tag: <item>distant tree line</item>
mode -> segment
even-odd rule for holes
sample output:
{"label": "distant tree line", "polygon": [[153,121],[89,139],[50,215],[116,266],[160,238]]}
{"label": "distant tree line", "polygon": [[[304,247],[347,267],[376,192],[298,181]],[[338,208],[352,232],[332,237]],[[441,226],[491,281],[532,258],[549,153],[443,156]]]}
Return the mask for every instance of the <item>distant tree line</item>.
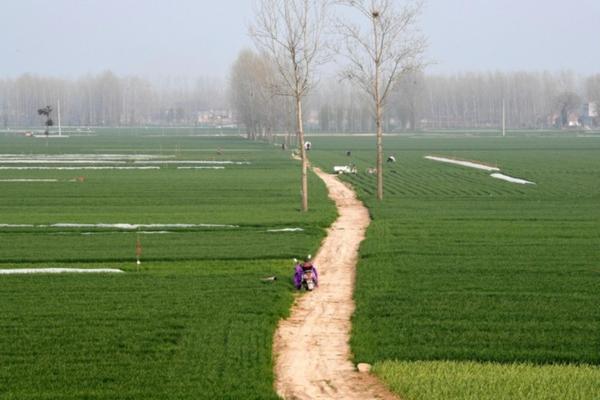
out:
{"label": "distant tree line", "polygon": [[419,120],[423,128],[497,128],[502,119],[503,104],[506,112],[506,123],[508,128],[519,129],[560,128],[569,126],[569,122],[577,122],[582,113],[582,104],[598,100],[593,94],[598,84],[597,77],[585,78],[578,76],[571,72],[550,73],[546,72],[525,72],[489,73],[467,73],[450,76],[427,76],[413,83],[421,89],[413,91],[413,96],[408,95],[408,101],[415,102]]}
{"label": "distant tree line", "polygon": [[[581,117],[584,103],[596,103],[600,112],[600,74],[584,77],[568,71],[556,72],[472,72],[447,75],[418,72],[403,77],[396,86],[387,104],[383,122],[385,131],[396,131],[432,129],[497,129],[501,126],[503,105],[506,113],[506,124],[509,129],[539,129],[568,127],[570,122],[577,121]],[[368,101],[357,88],[349,83],[334,77],[329,79],[323,78],[310,96],[305,117],[309,129],[327,132],[374,132],[376,128]],[[241,93],[244,89],[232,79],[230,92]],[[600,119],[596,117],[589,120],[593,125],[600,126]],[[238,57],[237,68],[242,69],[243,60]],[[240,105],[232,103],[235,110],[239,110]],[[275,120],[283,121],[285,113]],[[243,124],[245,119],[239,118]]]}
{"label": "distant tree line", "polygon": [[37,110],[48,105],[56,105],[60,100],[61,108],[61,118],[63,125],[90,126],[188,125],[195,125],[198,121],[199,112],[210,110],[221,110],[227,107],[224,81],[202,78],[192,82],[186,80],[166,79],[159,82],[154,82],[134,76],[120,77],[109,71],[95,75],[88,75],[75,80],[63,79],[25,74],[13,79],[0,79],[0,125],[5,127],[16,126],[34,126],[42,124]]}
{"label": "distant tree line", "polygon": [[[61,102],[61,120],[63,125],[96,126],[196,125],[201,111],[234,109],[234,116],[253,138],[266,138],[274,132],[294,132],[293,101],[271,94],[267,80],[274,75],[265,58],[250,50],[243,50],[234,64],[227,80],[201,78],[194,81],[171,79],[155,82],[134,76],[120,77],[109,71],[72,80],[26,74],[13,79],[0,79],[0,127],[27,126],[44,126],[44,121],[38,114],[38,110],[49,105],[56,107],[57,101]],[[583,105],[590,102],[600,105],[600,74],[584,77],[571,72],[472,72],[449,75],[416,73],[403,78],[390,96],[383,122],[386,131],[433,129],[496,129],[501,125],[503,100],[506,108],[507,127],[512,129],[547,128],[568,126],[569,120],[581,115]],[[318,85],[308,97],[304,119],[309,129],[327,132],[374,132],[375,127],[368,101],[356,87],[336,77],[321,77]],[[590,119],[596,126],[600,126],[600,119]]]}

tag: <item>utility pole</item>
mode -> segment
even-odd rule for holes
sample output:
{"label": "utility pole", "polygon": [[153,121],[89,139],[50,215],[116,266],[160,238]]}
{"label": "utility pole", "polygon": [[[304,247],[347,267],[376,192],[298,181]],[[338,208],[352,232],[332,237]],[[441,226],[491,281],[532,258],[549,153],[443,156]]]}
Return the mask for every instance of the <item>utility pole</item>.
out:
{"label": "utility pole", "polygon": [[505,137],[506,135],[506,113],[505,100],[503,97],[502,104],[502,136]]}

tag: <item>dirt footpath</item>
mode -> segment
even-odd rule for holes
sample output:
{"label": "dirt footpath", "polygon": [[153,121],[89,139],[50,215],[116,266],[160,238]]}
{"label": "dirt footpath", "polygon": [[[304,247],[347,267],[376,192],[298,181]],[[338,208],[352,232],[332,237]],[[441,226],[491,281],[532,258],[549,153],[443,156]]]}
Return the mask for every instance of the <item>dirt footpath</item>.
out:
{"label": "dirt footpath", "polygon": [[335,177],[315,169],[316,174],[327,184],[330,196],[336,203],[340,217],[335,221],[314,260],[319,272],[320,287],[313,292],[300,297],[293,306],[290,318],[280,322],[274,340],[276,387],[278,394],[286,399],[397,399],[381,383],[368,373],[358,373],[351,361],[349,342],[351,326],[350,320],[354,310],[353,293],[358,250],[370,220],[367,209],[356,198],[354,192]]}

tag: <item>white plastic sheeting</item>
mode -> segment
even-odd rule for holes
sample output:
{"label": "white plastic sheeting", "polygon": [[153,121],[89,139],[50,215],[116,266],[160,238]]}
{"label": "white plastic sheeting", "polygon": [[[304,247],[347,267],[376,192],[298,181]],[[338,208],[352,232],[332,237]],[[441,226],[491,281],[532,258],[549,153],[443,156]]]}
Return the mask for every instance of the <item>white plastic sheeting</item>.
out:
{"label": "white plastic sheeting", "polygon": [[518,178],[516,178],[506,175],[499,173],[494,173],[490,175],[494,178],[503,180],[509,182],[519,184],[531,184],[535,185],[535,183],[530,181]]}
{"label": "white plastic sheeting", "polygon": [[32,274],[51,274],[74,273],[94,273],[98,274],[113,273],[123,273],[124,271],[117,269],[88,269],[66,268],[40,268],[38,269],[0,269],[0,275],[9,275]]}
{"label": "white plastic sheeting", "polygon": [[470,161],[457,160],[448,158],[432,156],[426,156],[425,158],[430,160],[447,163],[464,166],[466,167],[478,169],[488,171],[500,171],[499,168],[483,164]]}

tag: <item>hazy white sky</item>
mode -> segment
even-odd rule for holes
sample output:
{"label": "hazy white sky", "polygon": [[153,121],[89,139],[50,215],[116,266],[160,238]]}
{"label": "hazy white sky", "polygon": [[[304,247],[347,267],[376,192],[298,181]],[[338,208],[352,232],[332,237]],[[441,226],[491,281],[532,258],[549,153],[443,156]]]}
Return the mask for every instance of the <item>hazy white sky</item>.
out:
{"label": "hazy white sky", "polygon": [[[253,45],[247,35],[247,27],[252,19],[252,0],[0,0],[0,77],[15,76],[26,72],[71,78],[110,69],[119,74],[136,74],[151,78],[166,76],[196,77],[200,75],[225,76],[240,49]],[[600,72],[600,0],[428,0],[421,21],[422,29],[430,41],[429,57],[438,63],[429,70],[435,72],[448,72],[482,70],[552,70],[570,69],[585,74]]]}

